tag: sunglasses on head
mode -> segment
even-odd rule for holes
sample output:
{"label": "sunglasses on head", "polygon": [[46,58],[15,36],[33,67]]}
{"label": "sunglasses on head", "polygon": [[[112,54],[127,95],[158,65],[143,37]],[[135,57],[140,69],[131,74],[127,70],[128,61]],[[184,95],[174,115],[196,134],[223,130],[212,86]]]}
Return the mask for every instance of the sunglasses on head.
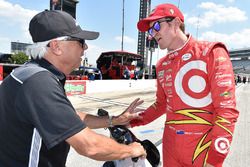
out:
{"label": "sunglasses on head", "polygon": [[170,22],[175,18],[173,17],[169,17],[167,18],[166,18],[163,20],[156,21],[153,25],[154,26],[151,26],[148,30],[148,34],[153,37],[154,35],[154,31],[159,32],[161,28],[160,23],[165,22]]}

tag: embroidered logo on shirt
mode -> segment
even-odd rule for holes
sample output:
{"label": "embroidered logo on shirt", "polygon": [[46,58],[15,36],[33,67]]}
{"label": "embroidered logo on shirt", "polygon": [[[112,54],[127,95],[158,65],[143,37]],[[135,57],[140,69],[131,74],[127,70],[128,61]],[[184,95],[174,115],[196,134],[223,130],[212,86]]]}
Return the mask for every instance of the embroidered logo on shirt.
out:
{"label": "embroidered logo on shirt", "polygon": [[182,60],[185,61],[189,60],[192,56],[190,53],[186,53],[188,54],[184,54],[182,57]]}
{"label": "embroidered logo on shirt", "polygon": [[215,148],[219,153],[226,154],[229,150],[230,144],[228,139],[227,138],[219,137],[221,138],[217,138],[215,141]]}

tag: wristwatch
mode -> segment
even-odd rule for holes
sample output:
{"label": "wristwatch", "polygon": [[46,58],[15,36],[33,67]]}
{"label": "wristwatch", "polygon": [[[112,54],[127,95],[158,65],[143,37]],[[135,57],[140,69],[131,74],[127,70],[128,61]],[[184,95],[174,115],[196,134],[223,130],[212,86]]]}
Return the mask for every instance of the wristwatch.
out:
{"label": "wristwatch", "polygon": [[112,122],[113,116],[110,116],[109,114],[108,120],[109,118],[108,127],[113,127],[114,126]]}

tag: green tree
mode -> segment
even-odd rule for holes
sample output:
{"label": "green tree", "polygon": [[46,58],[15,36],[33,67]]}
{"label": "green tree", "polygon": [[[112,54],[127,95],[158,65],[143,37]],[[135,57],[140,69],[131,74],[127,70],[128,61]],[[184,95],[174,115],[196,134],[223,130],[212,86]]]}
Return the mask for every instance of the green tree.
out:
{"label": "green tree", "polygon": [[29,60],[29,57],[24,53],[20,52],[16,54],[13,54],[10,58],[11,63],[16,64],[23,64]]}

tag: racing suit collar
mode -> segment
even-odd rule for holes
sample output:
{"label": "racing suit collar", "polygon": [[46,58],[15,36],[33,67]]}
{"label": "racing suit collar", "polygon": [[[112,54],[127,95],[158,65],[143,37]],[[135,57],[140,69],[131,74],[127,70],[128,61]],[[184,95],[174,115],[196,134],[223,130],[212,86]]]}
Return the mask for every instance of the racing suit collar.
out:
{"label": "racing suit collar", "polygon": [[[192,42],[188,42],[193,40],[193,39],[191,35],[192,34],[187,34],[188,39],[187,40],[184,44],[184,45],[179,48],[178,48],[167,53],[167,56],[171,55],[176,52],[178,53],[180,50],[185,50],[185,48],[187,48],[190,44]],[[179,54],[175,54],[173,55],[177,55]]]}

